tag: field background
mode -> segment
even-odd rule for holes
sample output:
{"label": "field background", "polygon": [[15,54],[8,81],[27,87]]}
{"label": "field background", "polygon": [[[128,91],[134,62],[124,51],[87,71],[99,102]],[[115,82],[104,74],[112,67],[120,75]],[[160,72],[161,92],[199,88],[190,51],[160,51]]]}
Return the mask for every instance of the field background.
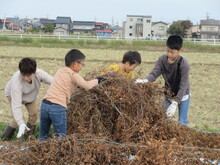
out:
{"label": "field background", "polygon": [[[220,131],[220,82],[219,84],[220,76],[220,53],[209,53],[204,51],[200,52],[189,51],[185,50],[181,55],[187,59],[191,66],[190,74],[191,94],[191,101],[189,111],[189,126],[204,130],[215,131]],[[64,56],[71,48],[52,47],[50,48],[43,47],[10,46],[6,46],[3,43],[0,47],[0,101],[1,105],[0,114],[0,123],[8,123],[11,119],[11,114],[8,103],[4,94],[4,89],[6,84],[14,73],[18,70],[18,64],[22,57],[32,57],[37,60],[38,68],[42,69],[48,72],[49,74],[54,75],[56,71],[59,67],[64,66]],[[92,71],[99,73],[106,67],[112,64],[115,64],[120,62],[124,53],[130,49],[106,49],[102,48],[92,49],[81,48],[80,49],[86,56],[86,65],[80,73],[83,76]],[[153,68],[158,57],[165,53],[166,47],[158,50],[137,50],[142,56],[143,63],[134,71],[137,72],[141,72],[139,78],[143,78],[147,76]],[[40,91],[38,99],[38,105],[40,108],[40,103],[48,87],[49,86],[43,84]],[[156,81],[163,87],[163,81],[161,77]],[[25,107],[24,112],[26,118],[27,115]],[[178,119],[177,114],[176,115],[176,119]]]}

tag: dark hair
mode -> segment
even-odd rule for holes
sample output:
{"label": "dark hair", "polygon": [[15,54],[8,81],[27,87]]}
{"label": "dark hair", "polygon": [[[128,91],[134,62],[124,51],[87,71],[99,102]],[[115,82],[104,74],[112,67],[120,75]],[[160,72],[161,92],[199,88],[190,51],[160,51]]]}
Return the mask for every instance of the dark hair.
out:
{"label": "dark hair", "polygon": [[36,72],[37,64],[35,60],[31,58],[23,58],[19,63],[19,69],[21,73],[25,75],[32,74]]}
{"label": "dark hair", "polygon": [[75,62],[79,60],[84,60],[85,59],[85,55],[80,51],[76,49],[73,49],[71,50],[66,54],[65,59],[65,64],[66,66],[70,66],[73,62]]}
{"label": "dark hair", "polygon": [[123,57],[122,62],[123,64],[127,62],[131,63],[129,64],[131,65],[137,63],[141,64],[141,55],[136,51],[129,51],[125,53]]}
{"label": "dark hair", "polygon": [[172,35],[167,39],[166,46],[169,47],[171,49],[181,50],[179,49],[182,48],[183,43],[183,39],[178,35]]}

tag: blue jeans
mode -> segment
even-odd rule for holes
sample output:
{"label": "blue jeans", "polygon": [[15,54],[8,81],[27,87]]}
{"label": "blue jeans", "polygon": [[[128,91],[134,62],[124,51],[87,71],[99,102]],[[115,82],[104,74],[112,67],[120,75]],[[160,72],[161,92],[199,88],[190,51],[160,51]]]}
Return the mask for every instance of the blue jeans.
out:
{"label": "blue jeans", "polygon": [[[187,122],[188,116],[188,112],[190,100],[190,95],[189,98],[187,100],[183,101],[182,100],[180,104],[178,104],[179,114],[179,119],[178,121],[183,125],[187,125],[188,121]],[[163,100],[163,104],[165,107],[165,109],[169,108],[167,107],[172,103],[166,99],[166,98]]]}
{"label": "blue jeans", "polygon": [[51,103],[51,102],[43,100],[41,105],[40,120],[40,129],[39,140],[44,140],[49,138],[49,133],[51,124],[53,125],[54,129],[54,133],[56,137],[65,137],[66,135],[66,110],[68,110],[64,107],[60,105]]}

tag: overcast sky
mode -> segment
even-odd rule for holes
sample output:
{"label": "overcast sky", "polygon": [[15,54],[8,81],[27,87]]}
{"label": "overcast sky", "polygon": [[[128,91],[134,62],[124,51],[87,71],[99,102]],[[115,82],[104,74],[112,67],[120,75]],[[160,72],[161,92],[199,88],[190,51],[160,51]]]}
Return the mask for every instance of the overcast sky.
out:
{"label": "overcast sky", "polygon": [[126,19],[126,15],[148,15],[152,16],[152,22],[163,21],[168,23],[172,23],[172,21],[188,19],[192,21],[194,24],[199,23],[200,19],[205,19],[207,15],[211,18],[215,19],[220,20],[220,0],[131,0],[65,0],[0,0],[0,18],[4,18],[5,16],[10,17],[18,16],[20,19],[25,17],[30,18],[45,18],[56,19],[57,16],[70,16],[72,20],[83,21],[97,21],[117,24],[121,25]]}

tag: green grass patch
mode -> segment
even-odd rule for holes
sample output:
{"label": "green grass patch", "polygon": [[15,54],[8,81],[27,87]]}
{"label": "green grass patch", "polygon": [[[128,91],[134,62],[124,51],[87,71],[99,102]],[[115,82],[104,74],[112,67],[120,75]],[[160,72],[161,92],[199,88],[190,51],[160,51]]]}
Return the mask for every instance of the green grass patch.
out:
{"label": "green grass patch", "polygon": [[[4,36],[0,36],[0,41],[2,41],[1,45],[8,45],[12,46],[13,44],[16,45],[30,47],[54,47],[54,48],[58,47],[62,47],[71,48],[74,46],[78,48],[84,48],[85,46],[88,48],[113,49],[118,49],[149,50],[149,47],[154,50],[157,50],[166,45],[166,41],[165,40],[161,41],[143,40],[134,40],[130,41],[124,40],[106,40],[98,39],[100,40],[79,39],[70,39],[48,38],[29,38],[25,36],[22,37],[24,38],[19,38]],[[190,51],[216,52],[220,52],[220,46],[213,46],[203,45],[189,41],[184,41],[184,48],[189,50]]]}
{"label": "green grass patch", "polygon": [[[37,124],[32,138],[37,139],[39,135],[40,129],[40,125],[38,122]],[[0,136],[1,138],[4,131],[7,126],[8,125],[4,123],[0,123]],[[17,137],[18,129],[19,128],[17,128],[13,135],[12,140],[12,141],[17,140],[16,135]],[[49,135],[51,137],[53,134],[54,129],[52,125],[51,126],[51,127]],[[23,139],[22,137],[18,140],[25,141],[24,138]]]}

